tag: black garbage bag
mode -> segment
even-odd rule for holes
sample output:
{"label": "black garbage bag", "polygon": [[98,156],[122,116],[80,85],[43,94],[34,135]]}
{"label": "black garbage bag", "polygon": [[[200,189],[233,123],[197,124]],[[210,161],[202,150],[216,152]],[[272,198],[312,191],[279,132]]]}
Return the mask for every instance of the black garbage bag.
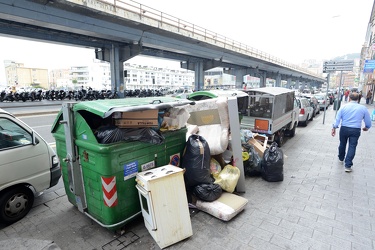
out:
{"label": "black garbage bag", "polygon": [[201,136],[193,134],[187,140],[183,155],[181,159],[181,167],[185,169],[184,177],[185,181],[185,185],[187,190],[192,190],[196,186],[200,184],[210,184],[214,182],[210,169],[210,159],[211,159],[209,146],[206,140]]}
{"label": "black garbage bag", "polygon": [[247,151],[249,155],[249,159],[243,162],[244,166],[244,172],[246,176],[251,176],[249,177],[257,176],[261,176],[262,171],[261,162],[262,164],[262,159],[254,148],[254,146],[250,144],[244,144],[243,146]]}
{"label": "black garbage bag", "polygon": [[95,134],[97,139],[100,144],[107,144],[122,141],[138,141],[147,142],[153,144],[159,144],[163,143],[165,138],[160,134],[151,128],[130,128],[126,129],[122,128],[119,128],[115,126],[104,126],[99,128]]}
{"label": "black garbage bag", "polygon": [[123,131],[119,128],[118,127],[109,125],[110,126],[105,126],[98,128],[98,129],[95,134],[95,135],[97,139],[100,144],[107,144],[116,142],[124,140],[123,139]]}
{"label": "black garbage bag", "polygon": [[194,195],[199,199],[205,201],[211,202],[218,199],[221,195],[222,193],[222,189],[220,185],[213,183],[209,184],[200,184],[194,187],[193,192]]}
{"label": "black garbage bag", "polygon": [[273,142],[270,147],[265,150],[261,166],[262,166],[262,178],[267,181],[272,182],[283,181],[283,166],[284,162],[283,157],[283,153],[281,149],[277,146],[277,143]]}
{"label": "black garbage bag", "polygon": [[151,128],[129,128],[127,129],[123,129],[124,133],[124,140],[129,141],[138,141],[147,142],[153,144],[159,144],[163,143],[165,139],[164,136],[159,133],[153,129]]}

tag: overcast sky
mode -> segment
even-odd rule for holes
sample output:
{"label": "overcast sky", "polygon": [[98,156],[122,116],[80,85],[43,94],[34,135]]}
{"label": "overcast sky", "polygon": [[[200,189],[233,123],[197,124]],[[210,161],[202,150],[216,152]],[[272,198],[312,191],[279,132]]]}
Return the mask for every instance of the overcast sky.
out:
{"label": "overcast sky", "polygon": [[[298,64],[306,59],[326,60],[349,53],[359,53],[364,42],[373,4],[373,0],[238,0],[225,1],[207,0],[191,0],[187,1],[165,0],[139,0],[137,2],[207,29],[275,56],[292,63]],[[86,64],[94,58],[94,51],[67,46],[35,42],[5,37],[0,34],[0,43],[3,49],[0,55],[0,64],[5,60],[13,60],[25,64],[26,67],[57,68]],[[177,62],[171,63],[154,60],[146,60],[141,57],[137,57],[127,62],[172,67],[179,67]],[[0,66],[0,83],[5,83],[4,66]]]}

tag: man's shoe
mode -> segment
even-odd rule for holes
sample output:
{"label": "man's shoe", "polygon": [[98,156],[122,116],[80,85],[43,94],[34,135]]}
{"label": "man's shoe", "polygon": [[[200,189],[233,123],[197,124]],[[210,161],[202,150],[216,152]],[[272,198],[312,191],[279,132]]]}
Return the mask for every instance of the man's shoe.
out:
{"label": "man's shoe", "polygon": [[350,167],[345,167],[345,172],[352,172],[352,168]]}

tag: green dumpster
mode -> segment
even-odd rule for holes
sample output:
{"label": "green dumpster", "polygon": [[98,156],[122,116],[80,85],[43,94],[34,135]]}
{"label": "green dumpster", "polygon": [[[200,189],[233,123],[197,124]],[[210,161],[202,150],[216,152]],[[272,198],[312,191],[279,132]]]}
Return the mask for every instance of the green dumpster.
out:
{"label": "green dumpster", "polygon": [[122,141],[106,144],[99,143],[96,136],[98,129],[113,123],[115,114],[147,110],[158,110],[159,114],[175,106],[186,105],[192,101],[163,97],[158,97],[156,101],[152,98],[133,98],[84,102],[67,104],[66,111],[60,111],[51,130],[56,142],[56,150],[60,160],[64,185],[69,202],[78,207],[80,211],[84,213],[101,225],[111,230],[116,230],[120,228],[136,216],[141,214],[140,204],[136,187],[135,175],[139,172],[152,168],[170,164],[178,166],[180,157],[185,146],[187,129],[185,128],[173,131],[163,132],[164,141],[160,144],[138,141]]}

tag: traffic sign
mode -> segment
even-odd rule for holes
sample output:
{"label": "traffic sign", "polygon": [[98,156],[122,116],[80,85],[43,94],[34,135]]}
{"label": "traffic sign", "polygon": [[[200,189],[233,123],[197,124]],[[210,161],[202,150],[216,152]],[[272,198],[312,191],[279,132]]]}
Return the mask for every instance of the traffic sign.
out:
{"label": "traffic sign", "polygon": [[323,73],[326,73],[338,71],[352,71],[354,66],[354,60],[345,60],[335,61],[329,60],[331,61],[324,61],[323,64]]}
{"label": "traffic sign", "polygon": [[370,73],[372,74],[374,72],[375,68],[375,60],[365,60],[364,68],[363,73]]}

